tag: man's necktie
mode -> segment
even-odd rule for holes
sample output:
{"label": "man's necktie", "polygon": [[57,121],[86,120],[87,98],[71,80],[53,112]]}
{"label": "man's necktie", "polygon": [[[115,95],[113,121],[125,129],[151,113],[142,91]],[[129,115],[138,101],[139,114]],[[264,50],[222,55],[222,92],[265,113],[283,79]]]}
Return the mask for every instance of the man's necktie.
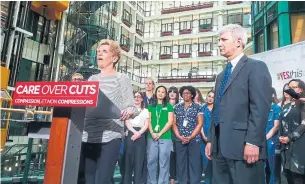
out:
{"label": "man's necktie", "polygon": [[220,123],[220,104],[221,98],[223,94],[225,87],[229,78],[231,74],[232,66],[231,62],[228,62],[224,72],[223,78],[221,82],[220,87],[217,93],[216,99],[215,99],[214,116],[214,124],[217,125]]}

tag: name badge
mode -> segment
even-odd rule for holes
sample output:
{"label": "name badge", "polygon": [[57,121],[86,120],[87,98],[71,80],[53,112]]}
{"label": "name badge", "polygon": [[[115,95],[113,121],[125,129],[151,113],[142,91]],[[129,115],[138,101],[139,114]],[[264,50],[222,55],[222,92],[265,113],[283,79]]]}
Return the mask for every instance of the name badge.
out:
{"label": "name badge", "polygon": [[159,132],[160,126],[158,125],[156,125],[154,130],[156,131],[154,132]]}
{"label": "name badge", "polygon": [[184,119],[183,123],[183,127],[186,127],[188,123],[188,120]]}

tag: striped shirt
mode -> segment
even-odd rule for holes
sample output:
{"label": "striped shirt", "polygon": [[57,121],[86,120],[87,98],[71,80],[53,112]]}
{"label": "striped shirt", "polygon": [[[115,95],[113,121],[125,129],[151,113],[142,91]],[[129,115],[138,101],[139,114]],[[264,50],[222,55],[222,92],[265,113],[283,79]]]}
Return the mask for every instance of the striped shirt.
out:
{"label": "striped shirt", "polygon": [[[117,75],[113,76],[101,76],[101,74],[94,75],[89,78],[88,81],[99,81],[99,89],[121,110],[125,109],[129,112],[132,112],[134,117],[138,115],[139,113],[134,103],[133,95],[133,91],[131,82],[129,78],[126,74],[117,73]],[[82,137],[82,142],[101,143],[105,143],[109,142],[114,139],[121,138],[124,132],[124,122],[120,121],[120,119],[107,119],[85,118],[84,129]]]}

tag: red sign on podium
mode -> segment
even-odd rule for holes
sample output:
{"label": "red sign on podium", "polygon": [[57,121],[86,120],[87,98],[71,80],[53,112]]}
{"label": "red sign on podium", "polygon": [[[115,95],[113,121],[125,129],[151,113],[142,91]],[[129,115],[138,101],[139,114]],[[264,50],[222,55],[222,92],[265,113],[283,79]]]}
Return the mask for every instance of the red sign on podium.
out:
{"label": "red sign on podium", "polygon": [[81,82],[17,82],[15,88],[13,96],[13,104],[18,105],[49,106],[58,106],[75,107],[79,107],[83,106],[92,107],[96,106],[97,102],[98,95],[99,89],[99,82],[90,82],[85,81]]}

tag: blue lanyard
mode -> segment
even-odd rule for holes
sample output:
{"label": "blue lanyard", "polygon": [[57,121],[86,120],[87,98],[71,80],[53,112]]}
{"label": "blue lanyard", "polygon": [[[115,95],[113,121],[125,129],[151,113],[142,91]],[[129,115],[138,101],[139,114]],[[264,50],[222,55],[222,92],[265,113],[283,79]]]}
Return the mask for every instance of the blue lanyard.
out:
{"label": "blue lanyard", "polygon": [[186,111],[185,113],[184,116],[185,116],[184,119],[187,119],[187,116],[190,109],[192,105],[192,102],[187,108],[186,110],[185,109],[183,104],[183,108],[185,112]]}

